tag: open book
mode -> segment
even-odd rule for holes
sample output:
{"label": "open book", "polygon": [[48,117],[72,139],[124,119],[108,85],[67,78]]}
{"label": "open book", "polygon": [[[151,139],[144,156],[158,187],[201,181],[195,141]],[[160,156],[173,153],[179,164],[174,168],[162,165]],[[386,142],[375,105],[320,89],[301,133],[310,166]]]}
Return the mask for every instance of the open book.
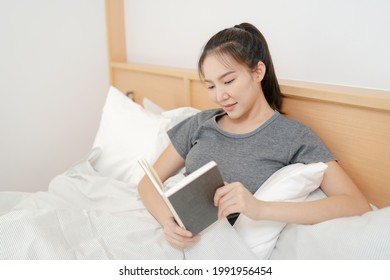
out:
{"label": "open book", "polygon": [[139,160],[139,163],[157,190],[164,200],[170,210],[178,225],[190,231],[194,236],[206,228],[217,220],[217,215],[218,209],[214,205],[213,200],[215,192],[218,188],[225,185],[216,163],[212,161],[206,164],[190,174],[174,185],[166,190],[163,183],[152,166],[145,160]]}

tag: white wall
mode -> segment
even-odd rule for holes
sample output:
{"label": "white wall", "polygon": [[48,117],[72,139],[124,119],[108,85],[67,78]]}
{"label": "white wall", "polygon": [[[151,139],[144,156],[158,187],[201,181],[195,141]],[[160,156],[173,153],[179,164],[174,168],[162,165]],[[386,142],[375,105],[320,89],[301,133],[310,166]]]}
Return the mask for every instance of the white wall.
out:
{"label": "white wall", "polygon": [[386,0],[297,0],[293,1],[281,0],[234,0],[194,0],[190,1],[174,0],[126,0],[126,21],[128,44],[127,49],[129,61],[157,65],[166,65],[184,68],[195,68],[202,47],[211,35],[222,29],[246,21],[255,24],[263,33],[267,39],[272,53],[278,77],[282,79],[298,80],[390,90],[390,1]]}
{"label": "white wall", "polygon": [[80,159],[90,150],[98,125],[101,111],[109,84],[105,20],[105,9],[104,0],[69,0],[65,1],[55,0],[1,0],[0,5],[0,132],[0,190],[12,191],[16,190],[29,191],[46,190],[50,181],[54,176],[63,172]]}

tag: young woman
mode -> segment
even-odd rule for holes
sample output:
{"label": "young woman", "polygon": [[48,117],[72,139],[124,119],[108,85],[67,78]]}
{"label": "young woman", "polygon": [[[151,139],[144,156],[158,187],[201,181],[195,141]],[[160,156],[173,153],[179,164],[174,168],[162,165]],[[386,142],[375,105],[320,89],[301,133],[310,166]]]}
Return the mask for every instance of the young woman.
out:
{"label": "young woman", "polygon": [[[233,224],[237,213],[256,219],[276,220],[291,223],[312,224],[343,216],[359,215],[370,210],[369,204],[353,182],[338,164],[331,153],[313,132],[302,124],[288,118],[281,113],[282,96],[278,84],[269,50],[265,39],[257,28],[247,22],[225,29],[214,35],[205,46],[198,65],[199,74],[207,88],[210,97],[221,109],[203,111],[172,128],[168,133],[171,143],[155,163],[155,168],[163,181],[174,175],[185,165],[188,174],[213,159],[219,166],[224,180],[229,183],[217,190],[214,199],[219,219],[228,217]],[[297,203],[287,202],[267,202],[258,200],[252,195],[275,171],[289,164],[305,163],[324,162],[328,165],[321,186],[327,198],[318,201]],[[163,227],[166,240],[176,247],[186,248],[201,238],[178,226],[162,200],[145,176],[140,183],[138,189],[145,206]]]}

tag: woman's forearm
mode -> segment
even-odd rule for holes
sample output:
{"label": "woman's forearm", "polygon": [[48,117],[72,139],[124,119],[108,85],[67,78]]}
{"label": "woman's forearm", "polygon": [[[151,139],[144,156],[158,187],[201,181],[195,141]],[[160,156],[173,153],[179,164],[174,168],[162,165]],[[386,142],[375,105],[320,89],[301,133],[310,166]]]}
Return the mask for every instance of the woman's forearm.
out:
{"label": "woman's forearm", "polygon": [[[170,211],[168,207],[165,203],[163,199],[154,187],[148,177],[145,175],[138,185],[138,191],[145,206],[148,210],[156,219],[161,225],[169,218],[173,216]],[[173,145],[169,144],[168,146],[160,156],[154,165],[154,169],[155,169],[158,175],[163,182],[169,178],[177,173],[184,165],[184,160],[177,152]]]}
{"label": "woman's forearm", "polygon": [[258,201],[258,208],[259,210],[256,219],[281,221],[286,223],[307,224],[314,224],[335,218],[360,215],[370,210],[369,206],[363,198],[361,201],[355,197],[351,197],[347,195],[338,195],[315,201],[301,202],[272,202]]}
{"label": "woman's forearm", "polygon": [[313,224],[335,218],[360,215],[371,210],[370,206],[367,200],[352,180],[336,162],[332,161],[327,163],[328,167],[325,172],[321,186],[322,189],[327,196],[327,198],[315,201],[305,202],[266,202],[258,201],[259,212],[258,213],[260,219],[265,219],[283,221],[288,223]]}
{"label": "woman's forearm", "polygon": [[172,216],[172,215],[169,209],[166,205],[164,201],[159,194],[152,185],[152,184],[146,176],[141,181],[138,187],[139,193],[144,204],[147,209],[162,226],[164,221]]}

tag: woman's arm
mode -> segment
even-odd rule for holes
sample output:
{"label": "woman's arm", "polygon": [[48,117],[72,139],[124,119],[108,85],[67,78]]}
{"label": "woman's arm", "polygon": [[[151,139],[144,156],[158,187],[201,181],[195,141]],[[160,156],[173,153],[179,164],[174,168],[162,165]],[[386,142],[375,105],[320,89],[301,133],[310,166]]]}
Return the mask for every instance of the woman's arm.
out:
{"label": "woman's arm", "polygon": [[348,175],[344,171],[337,162],[333,161],[327,163],[328,167],[325,172],[321,187],[328,198],[315,201],[305,202],[269,202],[258,200],[239,183],[233,183],[219,189],[216,194],[215,201],[219,208],[219,218],[225,217],[231,213],[240,212],[253,219],[260,220],[274,220],[288,223],[307,224],[315,224],[323,221],[340,217],[349,216],[360,215],[370,210],[370,207],[366,199]]}
{"label": "woman's arm", "polygon": [[[156,219],[161,225],[164,220],[172,216],[172,214],[159,194],[156,190],[147,176],[144,176],[140,182],[138,186],[138,190],[144,204],[149,211]],[[155,163],[154,167],[162,182],[163,182],[170,177],[176,174],[179,169],[184,165],[184,161],[176,151],[174,147],[170,144],[160,156]]]}
{"label": "woman's arm", "polygon": [[[145,206],[148,210],[151,213],[164,229],[166,240],[175,246],[182,248],[184,248],[190,245],[198,239],[198,237],[192,239],[192,234],[188,231],[178,226],[173,217],[169,209],[160,195],[154,187],[148,177],[144,175],[138,186],[138,190]],[[163,182],[178,172],[184,165],[184,159],[179,155],[171,143],[160,156],[154,165],[155,170]]]}

